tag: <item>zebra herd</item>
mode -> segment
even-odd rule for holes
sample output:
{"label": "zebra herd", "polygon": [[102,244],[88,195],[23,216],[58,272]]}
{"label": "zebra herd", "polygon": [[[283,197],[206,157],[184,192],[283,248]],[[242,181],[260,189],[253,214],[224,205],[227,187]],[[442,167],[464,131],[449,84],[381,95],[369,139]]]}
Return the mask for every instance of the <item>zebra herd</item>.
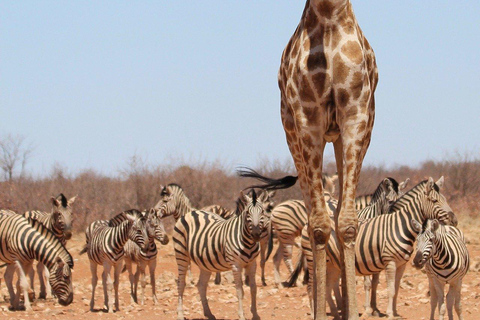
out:
{"label": "zebra herd", "polygon": [[[164,245],[169,242],[163,223],[163,217],[173,216],[176,222],[172,238],[178,269],[177,291],[178,295],[177,318],[184,319],[183,306],[183,295],[191,262],[199,266],[200,274],[197,285],[205,317],[215,319],[207,300],[207,287],[212,271],[217,273],[216,285],[220,282],[219,272],[232,270],[238,299],[238,317],[244,320],[242,271],[245,270],[251,295],[251,312],[254,319],[260,319],[257,309],[256,258],[261,254],[262,284],[265,285],[264,266],[270,252],[273,235],[277,236],[279,245],[274,257],[275,285],[293,286],[302,270],[308,275],[307,291],[312,304],[313,253],[310,245],[307,212],[302,200],[287,200],[274,207],[272,199],[274,189],[283,189],[294,184],[286,179],[269,179],[252,170],[244,170],[239,175],[261,180],[265,183],[241,192],[234,211],[215,205],[196,210],[179,185],[171,184],[161,188],[160,199],[153,209],[142,211],[133,209],[125,211],[108,220],[93,221],[85,231],[86,243],[80,254],[87,253],[92,276],[92,292],[89,309],[94,311],[98,264],[104,267],[102,276],[105,304],[109,312],[119,309],[119,276],[124,270],[129,273],[131,302],[145,304],[145,272],[149,268],[153,300],[156,304],[155,273],[158,249],[155,240]],[[442,320],[448,310],[449,320],[453,317],[453,307],[461,320],[461,284],[469,266],[469,258],[463,234],[457,227],[457,218],[440,191],[444,182],[443,177],[435,182],[431,177],[406,191],[408,180],[400,183],[391,178],[385,178],[371,195],[358,197],[356,201],[359,229],[355,246],[357,275],[364,276],[366,315],[378,314],[376,293],[381,271],[386,270],[388,298],[387,315],[391,318],[397,316],[396,304],[400,282],[408,261],[414,256],[413,265],[418,268],[425,266],[430,285],[432,320],[437,307]],[[53,294],[61,305],[69,305],[73,300],[72,270],[74,266],[72,257],[65,246],[72,234],[72,207],[75,197],[69,200],[61,194],[52,200],[52,212],[29,211],[22,215],[9,210],[0,210],[0,258],[6,265],[5,278],[12,309],[21,309],[20,299],[23,294],[24,308],[31,311],[30,298],[34,279],[33,262],[38,260],[37,271],[40,282],[40,298],[47,298]],[[326,187],[324,196],[331,214],[332,233],[327,246],[327,301],[334,317],[339,319],[342,302],[340,272],[342,267],[338,240],[334,228],[334,216],[338,203],[334,196],[336,176],[325,176],[323,182]],[[291,275],[288,281],[281,283],[279,269],[282,257]],[[292,246],[299,247],[302,255],[294,269],[292,261]],[[18,280],[16,293],[13,286],[13,276],[16,271]],[[448,282],[449,288],[445,305],[444,287]],[[30,284],[25,276],[30,275]],[[138,268],[133,272],[134,263]],[[335,299],[330,295],[333,290]],[[113,279],[110,274],[113,268]]]}

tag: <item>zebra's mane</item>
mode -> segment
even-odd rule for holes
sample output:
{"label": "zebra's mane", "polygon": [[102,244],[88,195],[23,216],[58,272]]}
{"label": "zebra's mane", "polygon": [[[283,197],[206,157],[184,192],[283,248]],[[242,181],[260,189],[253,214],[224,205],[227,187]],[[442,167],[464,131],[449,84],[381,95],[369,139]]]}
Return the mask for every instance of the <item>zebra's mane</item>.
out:
{"label": "zebra's mane", "polygon": [[398,194],[399,188],[399,184],[394,178],[388,177],[386,178],[391,182],[395,192]]}
{"label": "zebra's mane", "polygon": [[116,226],[127,219],[126,215],[129,214],[133,215],[137,218],[141,218],[143,217],[143,213],[140,211],[136,209],[129,209],[118,214],[113,217],[108,221],[108,225],[111,227]]}
{"label": "zebra's mane", "polygon": [[[424,180],[420,182],[415,186],[398,198],[390,207],[389,213],[392,213],[398,210],[398,206],[401,205],[406,197],[409,196],[417,190],[421,188],[424,188],[428,180]],[[434,186],[435,191],[439,192],[440,191],[438,186],[435,183]]]}
{"label": "zebra's mane", "polygon": [[66,208],[68,205],[68,201],[66,197],[65,197],[63,193],[61,193],[56,197],[56,201],[57,200],[61,201],[61,205]]}
{"label": "zebra's mane", "polygon": [[42,223],[37,220],[32,219],[30,218],[26,218],[26,221],[27,219],[29,225],[38,232],[50,243],[54,242],[56,246],[60,245],[58,246],[64,251],[64,255],[68,258],[65,262],[69,265],[70,269],[74,267],[74,262],[71,255],[65,247],[56,237],[52,231],[45,227]]}

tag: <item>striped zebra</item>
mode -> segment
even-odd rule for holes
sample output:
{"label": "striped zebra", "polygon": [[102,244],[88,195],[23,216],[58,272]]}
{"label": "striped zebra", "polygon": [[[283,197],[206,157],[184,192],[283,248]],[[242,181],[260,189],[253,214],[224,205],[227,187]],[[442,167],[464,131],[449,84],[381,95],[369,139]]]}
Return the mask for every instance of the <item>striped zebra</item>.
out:
{"label": "striped zebra", "polygon": [[[412,254],[415,240],[417,233],[411,226],[410,220],[414,219],[423,223],[426,219],[439,219],[443,224],[457,225],[456,217],[445,198],[440,192],[444,180],[442,176],[436,183],[432,178],[421,182],[403,195],[391,206],[388,214],[380,215],[367,220],[360,221],[355,245],[356,261],[356,273],[363,276],[376,274],[386,269],[388,293],[388,300],[387,315],[391,318],[397,315],[396,304],[401,277]],[[330,292],[333,284],[338,282],[341,270],[339,249],[340,245],[334,229],[327,246],[327,252],[331,265],[327,272],[329,278],[327,285],[328,292]],[[307,256],[311,248],[309,244],[308,232],[303,232],[302,237],[302,248]],[[377,283],[372,282],[371,310],[378,311],[375,297]]]}
{"label": "striped zebra", "polygon": [[[48,228],[49,230],[53,232],[57,239],[65,246],[67,241],[72,237],[72,206],[77,196],[67,199],[62,192],[56,197],[51,197],[52,207],[52,212],[32,211],[28,211],[23,214],[23,217],[38,221]],[[39,299],[45,299],[51,297],[51,288],[48,281],[49,275],[48,269],[39,261],[37,264],[37,272],[40,284],[40,292]],[[35,273],[33,267],[29,273],[31,290],[34,292],[34,281]]]}
{"label": "striped zebra", "polygon": [[[158,302],[156,295],[155,278],[156,260],[158,251],[155,240],[159,241],[163,245],[168,244],[169,239],[166,233],[164,225],[160,214],[153,208],[142,213],[147,216],[147,225],[148,245],[147,249],[142,251],[140,247],[135,242],[128,240],[124,247],[125,255],[125,269],[128,270],[131,289],[131,301],[137,303],[138,303],[138,285],[139,279],[141,283],[140,304],[144,306],[145,298],[145,285],[146,287],[145,277],[146,269],[148,265],[150,276],[150,283],[152,287],[152,293],[154,305]],[[133,264],[137,264],[137,268],[135,274],[133,272]]]}
{"label": "striped zebra", "polygon": [[[86,234],[87,243],[84,249],[81,253],[87,252],[89,258],[92,277],[92,293],[90,305],[90,310],[94,312],[95,295],[95,291],[98,279],[97,274],[97,269],[98,265],[103,265],[103,274],[102,279],[105,296],[105,304],[110,313],[114,311],[113,307],[112,286],[115,293],[115,310],[119,311],[119,299],[118,294],[119,280],[119,276],[122,270],[124,254],[124,246],[128,239],[132,240],[140,246],[142,250],[146,250],[148,245],[148,239],[146,223],[147,221],[145,217],[139,217],[135,214],[129,213],[121,213],[111,220],[126,219],[116,226],[110,226],[102,220],[93,222],[87,227]],[[114,272],[114,279],[112,284],[110,272],[113,266]]]}
{"label": "striped zebra", "polygon": [[[355,199],[355,208],[357,212],[361,210],[369,205],[373,202],[375,201],[375,191],[374,193],[365,195],[357,196]],[[398,185],[399,193],[401,193],[403,189],[405,189],[409,182],[409,181],[408,177],[406,180],[402,182]]]}
{"label": "striped zebra", "polygon": [[[283,259],[291,276],[294,271],[292,260],[292,250],[293,246],[301,247],[295,239],[301,235],[303,227],[306,225],[308,217],[304,201],[300,200],[288,200],[275,207],[272,213],[272,226],[277,232],[279,242],[279,246],[274,257],[274,273],[277,286],[281,284],[280,274],[279,270],[281,259],[283,253]],[[374,203],[382,199],[380,203],[384,205],[383,211],[387,211],[389,207],[398,197],[407,186],[409,179],[399,183],[394,178],[385,178],[377,187],[373,194],[369,195]],[[324,185],[328,195],[327,206],[332,204],[332,196],[335,192],[333,182],[337,177],[324,176]],[[371,210],[356,212],[360,221],[369,218],[368,214]],[[336,201],[335,208],[329,208],[334,213],[336,209]],[[288,281],[288,286],[292,285],[291,281]],[[382,200],[387,199],[387,201]]]}
{"label": "striped zebra", "polygon": [[[440,316],[439,320],[443,320],[447,310],[448,313],[448,319],[453,320],[453,305],[459,319],[462,319],[461,296],[462,280],[469,268],[469,254],[465,242],[463,233],[458,229],[452,226],[444,225],[440,224],[438,220],[428,220],[422,224],[415,220],[411,220],[412,228],[418,233],[417,240],[416,253],[412,264],[419,269],[424,266],[429,280],[431,313],[429,319],[434,320],[435,308],[438,306]],[[449,288],[447,295],[447,303],[445,307],[444,299],[444,287],[448,282]]]}
{"label": "striped zebra", "polygon": [[[265,265],[266,261],[272,250],[273,246],[273,237],[272,230],[270,230],[269,237],[263,238],[260,242],[260,259],[261,277],[262,285],[266,287],[265,272]],[[224,219],[229,219],[234,216],[236,211],[227,209],[222,206],[218,205],[210,205],[201,209],[201,211],[206,211],[214,213],[218,215]],[[265,211],[270,214],[274,208],[274,203],[272,199],[275,194],[275,191],[265,191],[261,190],[260,192],[267,192],[267,197],[263,203]],[[214,283],[218,285],[221,283],[221,273],[217,271]],[[249,282],[248,275],[245,275],[245,283],[247,286]]]}
{"label": "striped zebra", "polygon": [[[24,297],[24,306],[27,311],[32,310],[29,299],[28,290],[29,286],[25,275],[32,267],[34,260],[42,262],[50,272],[49,281],[53,292],[56,296],[59,303],[64,306],[69,305],[73,300],[72,271],[74,264],[72,257],[60,241],[55,236],[55,235],[39,222],[24,217],[9,210],[0,210],[0,260],[6,262],[7,266],[4,277],[9,292],[12,309],[19,310],[20,306],[20,288]],[[13,286],[13,279],[15,271],[17,274],[17,292],[15,293]]]}
{"label": "striped zebra", "polygon": [[191,211],[179,219],[175,225],[173,238],[178,270],[178,298],[177,319],[184,319],[183,308],[183,296],[185,285],[185,279],[187,268],[191,260],[200,267],[200,277],[197,285],[201,299],[205,317],[216,319],[210,310],[206,296],[208,281],[212,272],[233,270],[239,305],[238,314],[240,319],[245,319],[243,309],[243,289],[241,277],[242,268],[245,268],[250,280],[251,302],[251,311],[255,320],[260,319],[256,306],[256,295],[257,289],[255,281],[256,262],[255,260],[259,253],[259,246],[258,242],[269,234],[270,222],[270,216],[265,210],[263,203],[267,197],[266,193],[262,193],[258,196],[253,188],[247,195],[242,192],[237,203],[237,210],[235,216],[226,221],[217,215],[206,211]]}

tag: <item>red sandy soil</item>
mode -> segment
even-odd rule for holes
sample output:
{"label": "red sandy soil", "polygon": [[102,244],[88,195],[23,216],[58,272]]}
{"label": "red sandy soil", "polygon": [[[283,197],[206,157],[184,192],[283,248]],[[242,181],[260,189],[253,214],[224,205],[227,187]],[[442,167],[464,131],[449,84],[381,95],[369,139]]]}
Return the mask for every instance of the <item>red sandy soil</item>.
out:
{"label": "red sandy soil", "polygon": [[[90,312],[89,305],[91,294],[91,276],[87,254],[80,256],[79,252],[84,244],[84,234],[76,234],[67,246],[75,260],[74,279],[75,294],[73,303],[66,307],[61,306],[53,300],[38,300],[33,302],[33,312],[18,311],[14,312],[9,311],[7,301],[0,301],[0,315],[9,319],[77,319],[128,319],[141,318],[145,320],[156,319],[176,319],[177,294],[176,283],[177,270],[172,241],[166,246],[162,246],[158,259],[156,287],[159,303],[155,306],[151,297],[151,286],[147,283],[145,306],[130,304],[128,273],[121,274],[120,295],[120,311],[110,315],[102,311]],[[306,287],[278,288],[274,286],[272,260],[267,262],[267,287],[258,286],[258,311],[262,319],[311,319]],[[413,268],[409,263],[402,281],[398,301],[398,311],[402,319],[429,319],[430,305],[428,295],[428,280],[424,273]],[[474,225],[463,227],[471,257],[471,267],[463,282],[462,296],[463,314],[465,320],[480,319],[480,242]],[[212,311],[218,319],[238,319],[236,291],[232,279],[231,273],[224,273],[221,286],[213,285],[213,274],[207,293]],[[190,284],[185,291],[184,306],[186,319],[205,319],[196,287]],[[386,311],[387,299],[385,277],[381,275],[378,297],[378,306],[382,313]],[[96,291],[96,308],[100,309],[103,305],[103,287],[101,281],[102,266],[98,268],[99,280]],[[363,278],[357,277],[357,291],[359,306],[359,312],[363,312]],[[244,304],[245,316],[251,319],[250,306],[250,289],[244,286],[245,293]],[[195,265],[192,269],[194,279],[198,279],[198,270]],[[282,273],[284,280],[287,276],[286,267],[282,263]],[[7,297],[7,291],[2,280],[2,296]],[[260,283],[258,266],[257,271],[257,284]],[[369,319],[387,319],[384,314],[381,318],[373,317]]]}

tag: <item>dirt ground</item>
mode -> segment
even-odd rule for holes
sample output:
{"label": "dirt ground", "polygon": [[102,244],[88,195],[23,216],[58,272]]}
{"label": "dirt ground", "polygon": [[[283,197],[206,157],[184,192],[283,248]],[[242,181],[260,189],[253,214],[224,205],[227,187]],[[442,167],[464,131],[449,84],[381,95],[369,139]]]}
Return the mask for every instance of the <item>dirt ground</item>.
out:
{"label": "dirt ground", "polygon": [[[9,319],[38,319],[55,317],[57,319],[130,319],[141,318],[145,320],[156,319],[176,319],[177,294],[176,283],[176,265],[172,242],[162,248],[158,257],[156,286],[159,303],[155,306],[151,297],[151,287],[147,283],[145,306],[130,304],[128,273],[122,274],[120,288],[120,310],[114,314],[108,314],[103,311],[89,312],[89,304],[91,293],[91,277],[87,255],[78,256],[84,242],[84,234],[76,234],[67,246],[75,260],[74,277],[75,294],[73,303],[64,308],[53,300],[38,300],[33,302],[33,312],[18,311],[12,312],[8,310],[9,303],[5,300],[0,301],[0,314]],[[259,286],[257,298],[259,313],[262,319],[311,319],[306,287],[284,288],[277,289],[274,285],[273,274],[273,264],[270,259],[267,263],[266,275],[267,287]],[[427,294],[428,282],[425,274],[411,267],[409,263],[402,281],[398,302],[398,311],[402,319],[429,319],[430,306]],[[462,297],[464,320],[480,319],[480,240],[477,235],[477,223],[465,225],[462,229],[465,233],[471,258],[471,267],[463,282]],[[213,274],[207,293],[212,311],[218,319],[238,319],[236,292],[232,280],[231,273],[224,273],[222,285],[217,286],[213,284]],[[189,285],[185,291],[184,310],[187,319],[205,319],[195,285]],[[379,310],[386,312],[387,300],[385,278],[382,274],[378,297]],[[96,291],[96,308],[101,309],[103,305],[103,288],[101,282],[102,267],[99,267],[99,281]],[[359,312],[363,312],[363,279],[357,277],[357,290],[359,305]],[[251,318],[250,307],[250,290],[245,286],[244,308],[247,319]],[[1,295],[7,297],[7,291],[2,280]],[[194,277],[198,277],[198,270],[195,265],[192,269]],[[282,276],[287,277],[286,268],[282,263]],[[257,272],[257,284],[260,283],[258,267]],[[384,314],[381,318],[387,319]]]}

